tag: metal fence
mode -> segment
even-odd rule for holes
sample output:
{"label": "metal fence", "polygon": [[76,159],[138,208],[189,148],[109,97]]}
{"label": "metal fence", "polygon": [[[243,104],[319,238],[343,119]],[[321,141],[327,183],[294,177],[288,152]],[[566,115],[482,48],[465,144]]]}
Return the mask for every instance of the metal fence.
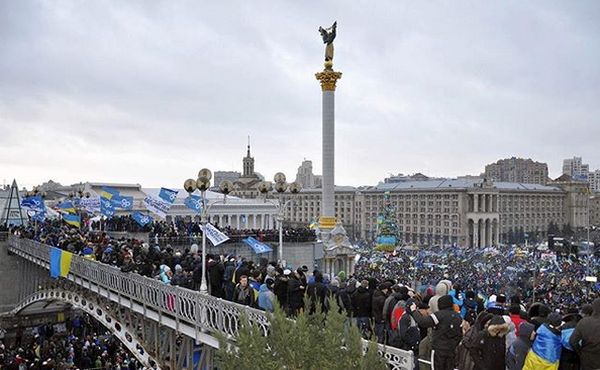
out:
{"label": "metal fence", "polygon": [[[163,316],[173,318],[179,323],[184,323],[193,327],[198,331],[223,334],[232,340],[241,324],[241,319],[244,315],[267,336],[269,329],[269,317],[265,312],[188,289],[166,285],[159,281],[131,273],[123,273],[118,268],[82,258],[78,256],[73,256],[69,278],[78,285],[93,291],[101,287],[112,294],[127,297],[131,302],[135,302],[157,312]],[[9,248],[16,254],[33,262],[48,268],[50,261],[50,247],[41,243],[11,235],[9,239]],[[392,369],[412,370],[414,362],[414,353],[390,347],[379,345],[379,351],[386,360]],[[365,349],[369,342],[364,341]]]}

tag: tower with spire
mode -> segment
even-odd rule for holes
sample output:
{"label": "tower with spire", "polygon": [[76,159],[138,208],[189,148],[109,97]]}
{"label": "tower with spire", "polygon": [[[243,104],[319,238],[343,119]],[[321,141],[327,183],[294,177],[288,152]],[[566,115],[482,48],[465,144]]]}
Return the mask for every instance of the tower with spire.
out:
{"label": "tower with spire", "polygon": [[247,155],[243,159],[243,172],[242,177],[255,177],[254,168],[254,159],[251,155],[250,148],[250,136],[248,136]]}

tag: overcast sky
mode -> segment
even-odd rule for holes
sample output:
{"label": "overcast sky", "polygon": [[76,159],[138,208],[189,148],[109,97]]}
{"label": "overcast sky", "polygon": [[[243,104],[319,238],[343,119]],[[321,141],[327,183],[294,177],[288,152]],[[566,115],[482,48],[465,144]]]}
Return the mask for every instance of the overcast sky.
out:
{"label": "overcast sky", "polygon": [[422,172],[433,177],[482,173],[485,164],[514,155],[548,163],[551,177],[559,176],[563,157],[582,156],[592,169],[600,168],[600,1],[582,1],[410,2],[404,1],[31,1],[0,1],[0,180],[16,178],[22,186],[31,186],[50,179],[66,184],[83,181],[140,183],[144,186],[181,186],[186,178],[195,176],[200,168],[241,171],[249,134],[257,170],[269,179],[279,170],[293,178],[303,158],[312,159],[316,174],[321,172],[321,90],[313,74],[322,68],[324,48],[317,29],[338,20],[334,68],[344,73],[336,92],[336,184],[344,185],[376,184],[390,173]]}

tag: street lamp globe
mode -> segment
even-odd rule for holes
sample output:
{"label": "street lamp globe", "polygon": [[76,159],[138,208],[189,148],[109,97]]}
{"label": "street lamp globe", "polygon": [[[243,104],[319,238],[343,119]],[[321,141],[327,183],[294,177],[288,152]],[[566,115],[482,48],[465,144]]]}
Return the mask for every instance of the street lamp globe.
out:
{"label": "street lamp globe", "polygon": [[224,194],[226,195],[230,193],[233,189],[233,184],[232,182],[228,180],[225,180],[221,182],[219,186],[219,190]]}
{"label": "street lamp globe", "polygon": [[185,180],[184,185],[185,186],[183,186],[186,191],[191,194],[192,193],[196,190],[197,186],[196,184],[196,180],[194,180],[190,178],[190,179]]}
{"label": "street lamp globe", "polygon": [[285,182],[276,182],[275,185],[275,189],[278,193],[282,193],[286,191],[288,187],[288,184]]}
{"label": "street lamp globe", "polygon": [[295,194],[299,193],[302,188],[301,184],[297,182],[294,182],[289,185],[289,189],[291,193]]}
{"label": "street lamp globe", "polygon": [[196,186],[198,190],[203,191],[205,191],[209,189],[210,187],[210,180],[205,177],[201,178],[202,177],[199,177],[196,182]]}
{"label": "street lamp globe", "polygon": [[198,174],[198,179],[209,181],[212,179],[212,174],[210,170],[206,168],[204,168],[200,170]]}
{"label": "street lamp globe", "polygon": [[274,182],[277,183],[285,183],[286,181],[286,175],[281,172],[279,172],[274,175]]}
{"label": "street lamp globe", "polygon": [[272,183],[268,181],[263,181],[259,183],[258,188],[258,189],[261,194],[265,194],[271,191],[272,189]]}

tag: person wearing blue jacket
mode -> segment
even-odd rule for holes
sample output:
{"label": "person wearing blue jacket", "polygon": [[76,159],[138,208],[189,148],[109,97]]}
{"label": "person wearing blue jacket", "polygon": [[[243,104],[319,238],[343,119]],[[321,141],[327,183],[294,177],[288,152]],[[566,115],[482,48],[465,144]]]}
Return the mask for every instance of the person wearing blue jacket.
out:
{"label": "person wearing blue jacket", "polygon": [[263,283],[260,287],[258,297],[258,304],[259,308],[267,312],[274,312],[274,306],[275,296],[272,290],[273,286],[272,282],[269,279],[268,283]]}

